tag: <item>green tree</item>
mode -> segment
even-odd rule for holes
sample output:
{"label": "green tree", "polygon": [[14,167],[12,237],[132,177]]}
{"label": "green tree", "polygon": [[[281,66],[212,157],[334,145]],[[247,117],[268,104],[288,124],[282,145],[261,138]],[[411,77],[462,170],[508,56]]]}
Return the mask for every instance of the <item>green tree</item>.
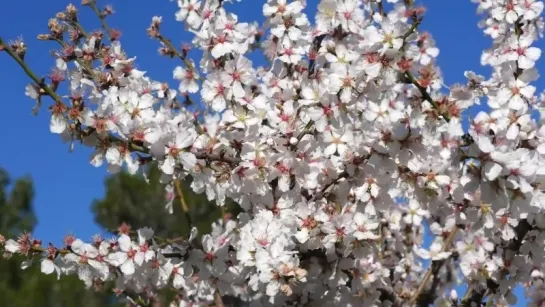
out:
{"label": "green tree", "polygon": [[[172,215],[165,208],[166,201],[164,184],[160,183],[161,172],[155,164],[149,164],[146,170],[149,183],[140,175],[131,175],[123,172],[110,176],[105,180],[106,192],[104,198],[95,200],[92,206],[96,223],[107,229],[113,230],[123,223],[129,224],[134,229],[147,226],[152,228],[158,236],[171,238],[189,234],[189,223],[182,209],[179,199],[174,200]],[[195,194],[190,187],[190,179],[180,181],[185,201],[190,210],[190,219],[201,235],[211,230],[211,224],[221,218],[224,213],[236,214],[239,207],[232,202],[228,200],[223,212],[214,202],[208,201],[205,194]]]}
{"label": "green tree", "polygon": [[[152,164],[147,168],[148,184],[143,176],[133,175],[123,172],[110,176],[105,180],[106,192],[103,198],[95,200],[92,205],[96,222],[105,229],[112,231],[125,222],[135,229],[146,226],[152,227],[160,237],[176,237],[188,234],[189,225],[178,198],[174,202],[174,213],[170,215],[164,207],[166,202],[164,185],[159,182],[160,172],[156,166]],[[112,293],[104,290],[94,291],[86,288],[76,275],[63,276],[59,282],[54,275],[41,274],[39,265],[34,265],[26,270],[20,270],[21,256],[14,256],[6,261],[0,261],[0,294],[1,306],[12,307],[69,307],[78,306],[87,307],[110,306],[123,306]],[[34,189],[32,180],[28,177],[11,181],[7,172],[0,168],[0,233],[7,238],[15,238],[24,232],[32,232],[37,220],[33,208]],[[185,201],[190,209],[190,218],[201,234],[209,232],[212,224],[226,213],[236,214],[238,206],[229,201],[223,211],[214,203],[207,200],[205,194],[195,194],[189,186],[191,181],[181,181]],[[172,293],[165,294],[171,297]]]}
{"label": "green tree", "polygon": [[[115,231],[123,223],[127,223],[134,229],[145,227],[151,227],[159,237],[170,238],[188,235],[190,229],[188,220],[183,210],[179,198],[175,199],[173,206],[173,214],[169,213],[165,208],[166,201],[164,184],[160,183],[161,172],[156,164],[151,163],[145,169],[148,181],[141,175],[133,175],[123,172],[107,177],[104,182],[106,189],[105,196],[101,199],[97,199],[93,202],[92,209],[95,215],[95,222],[107,230]],[[180,182],[183,196],[189,210],[189,219],[198,230],[199,236],[210,232],[212,223],[216,221],[226,214],[237,215],[240,211],[240,207],[231,200],[227,200],[225,208],[221,209],[213,202],[208,201],[206,195],[194,193],[190,187],[191,182],[189,178]],[[161,292],[159,301],[167,302],[172,301],[174,292],[166,290]],[[242,306],[237,299],[225,297],[223,302],[227,306]]]}
{"label": "green tree", "polygon": [[[76,276],[68,276],[57,281],[55,276],[51,275],[47,276],[40,272],[40,267],[35,265],[26,270],[20,270],[21,258],[15,255],[12,259],[0,261],[0,296],[1,306],[10,307],[66,307],[81,306],[85,307],[112,306],[112,293],[88,291]],[[29,177],[17,179],[13,183],[5,170],[0,169],[0,233],[6,237],[16,237],[23,232],[31,232],[36,224],[37,220],[32,205],[34,194],[33,182]]]}

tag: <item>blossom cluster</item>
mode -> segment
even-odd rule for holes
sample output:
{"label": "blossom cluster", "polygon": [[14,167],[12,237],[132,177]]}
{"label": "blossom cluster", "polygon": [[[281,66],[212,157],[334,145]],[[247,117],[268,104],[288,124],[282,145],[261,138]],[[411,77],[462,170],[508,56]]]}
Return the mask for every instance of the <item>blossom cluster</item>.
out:
{"label": "blossom cluster", "polygon": [[[490,78],[466,71],[467,83],[446,87],[435,61],[440,52],[430,34],[417,31],[426,13],[411,0],[319,0],[313,25],[304,12],[308,1],[268,0],[263,3],[264,25],[243,22],[226,10],[228,0],[179,0],[175,16],[194,36],[192,44],[203,52],[198,64],[192,60],[188,44],[179,49],[161,34],[162,17],[154,17],[147,34],[161,42],[160,54],[180,59],[183,65],[172,69],[178,88],[148,78],[122,50],[117,31],[105,27],[110,44],[102,32],[85,33],[77,19],[77,10],[72,6],[49,22],[50,33],[40,38],[62,43],[50,84],[38,83],[27,86],[27,95],[35,99],[54,98],[50,129],[65,140],[96,148],[90,160],[95,167],[106,163],[112,173],[125,168],[135,174],[148,161],[157,161],[170,192],[174,181],[191,179],[191,188],[223,206],[231,198],[245,211],[233,220],[217,222],[211,234],[174,243],[166,240],[161,245],[148,228],[110,241],[99,239],[89,244],[75,239],[60,250],[33,242],[28,235],[5,242],[5,252],[44,256],[41,262],[43,273],[76,274],[88,285],[114,279],[117,290],[152,296],[159,288],[172,287],[179,292],[180,304],[213,302],[216,293],[260,305],[340,304],[361,306],[431,304],[455,306],[492,302],[498,305],[515,304],[514,288],[525,284],[534,305],[544,305],[545,209],[545,128],[541,116],[545,97],[536,93],[537,68],[541,50],[532,44],[543,35],[542,0],[473,0],[484,17],[480,25],[493,44],[482,54],[481,63],[492,68]],[[488,104],[469,121],[469,128],[464,129],[463,116],[478,104]],[[260,50],[270,66],[254,67],[250,52]],[[71,94],[62,98],[54,90],[67,78]],[[21,44],[4,45],[16,56],[23,54]],[[456,288],[460,282],[468,285],[467,293],[458,295]],[[62,41],[62,31],[70,31],[70,42]],[[429,246],[423,243],[425,235],[432,238]]]}

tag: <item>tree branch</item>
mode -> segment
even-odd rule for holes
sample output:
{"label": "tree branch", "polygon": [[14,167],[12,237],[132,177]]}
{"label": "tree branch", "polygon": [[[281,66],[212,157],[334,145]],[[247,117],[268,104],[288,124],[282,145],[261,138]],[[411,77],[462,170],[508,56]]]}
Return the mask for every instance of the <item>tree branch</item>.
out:
{"label": "tree branch", "polygon": [[89,4],[92,9],[95,13],[99,19],[101,23],[102,27],[106,32],[106,33],[110,38],[111,41],[111,32],[112,30],[107,23],[105,19],[105,15],[101,13],[96,4],[96,0],[91,0]]}
{"label": "tree branch", "polygon": [[[419,297],[424,290],[426,286],[434,272],[438,272],[440,268],[445,262],[446,261],[442,261],[435,265],[439,267],[439,268],[435,267],[435,269],[433,264],[437,262],[432,262],[418,288],[409,301],[408,306],[414,306]],[[444,243],[442,248],[442,252],[446,252],[449,250],[454,238],[455,238],[458,228],[459,227],[455,226],[446,239]]]}
{"label": "tree branch", "polygon": [[421,17],[417,19],[416,20],[411,26],[408,31],[404,34],[402,38],[404,41],[413,33],[414,33],[423,20],[423,18]]}
{"label": "tree branch", "polygon": [[216,290],[214,294],[215,306],[218,307],[224,307],[224,304],[220,293],[219,290]]}
{"label": "tree branch", "polygon": [[[486,296],[487,292],[494,293],[499,286],[497,282],[491,279],[486,279],[486,286],[478,289],[474,287],[469,287],[462,301],[462,307],[468,307],[475,303],[476,303],[478,307]],[[524,238],[528,232],[532,230],[532,225],[525,219],[523,219],[519,221],[519,223],[514,230],[516,235],[515,239],[511,240],[507,246],[506,249],[514,252],[518,252],[522,244]]]}
{"label": "tree branch", "polygon": [[320,199],[324,197],[328,189],[332,186],[340,182],[341,179],[346,178],[349,176],[348,172],[344,171],[338,175],[338,177],[328,184],[323,187],[320,191],[315,194],[314,199]]}
{"label": "tree branch", "polygon": [[435,110],[448,122],[450,121],[450,115],[447,113],[441,112],[438,104],[431,96],[423,86],[421,86],[411,73],[408,70],[405,74],[405,75],[409,80],[420,92],[423,98],[430,103]]}
{"label": "tree branch", "polygon": [[187,68],[187,69],[196,73],[196,70],[193,64],[188,60],[186,56],[179,52],[177,48],[173,45],[171,41],[163,36],[159,33],[158,33],[156,37],[164,44],[168,47],[170,51],[174,53],[174,55],[180,58],[183,62]]}
{"label": "tree branch", "polygon": [[0,45],[4,46],[4,50],[14,59],[31,79],[48,95],[54,100],[58,103],[64,104],[61,98],[50,87],[45,84],[43,79],[38,78],[37,76],[30,68],[11,48],[0,36]]}
{"label": "tree branch", "polygon": [[189,208],[184,198],[183,192],[179,179],[175,179],[174,182],[175,188],[177,195],[180,200],[181,206],[188,224],[189,233],[190,232],[193,225],[192,220],[190,214]]}

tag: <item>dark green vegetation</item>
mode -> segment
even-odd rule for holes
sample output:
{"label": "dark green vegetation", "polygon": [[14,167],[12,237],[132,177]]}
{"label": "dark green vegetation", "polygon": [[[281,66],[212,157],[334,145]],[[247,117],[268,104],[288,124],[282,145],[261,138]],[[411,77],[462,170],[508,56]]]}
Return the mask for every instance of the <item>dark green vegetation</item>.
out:
{"label": "dark green vegetation", "polygon": [[[189,227],[178,198],[173,202],[174,213],[170,214],[164,209],[165,199],[165,191],[163,185],[159,182],[160,172],[154,165],[150,165],[148,171],[149,184],[145,181],[142,175],[132,176],[126,173],[121,173],[110,176],[105,180],[106,193],[102,199],[95,200],[92,205],[96,223],[105,229],[114,230],[123,222],[128,224],[134,229],[146,226],[152,227],[160,237],[177,237],[188,234]],[[14,256],[8,260],[2,259],[0,263],[0,299],[2,307],[76,307],[123,306],[112,292],[111,287],[106,287],[102,290],[95,291],[91,289],[87,290],[76,276],[62,276],[59,282],[55,274],[47,276],[40,272],[40,266],[36,264],[25,270],[20,269],[22,257]],[[6,172],[0,168],[0,233],[7,238],[15,238],[22,232],[31,232],[38,221],[33,209],[34,187],[30,177],[11,180]],[[201,234],[208,232],[211,228],[211,223],[221,217],[222,211],[213,203],[208,202],[204,194],[198,195],[192,192],[187,181],[182,181],[182,187],[187,205],[190,209],[190,217]],[[233,204],[227,207],[227,211],[233,212]],[[43,242],[43,246],[47,246],[47,242]]]}

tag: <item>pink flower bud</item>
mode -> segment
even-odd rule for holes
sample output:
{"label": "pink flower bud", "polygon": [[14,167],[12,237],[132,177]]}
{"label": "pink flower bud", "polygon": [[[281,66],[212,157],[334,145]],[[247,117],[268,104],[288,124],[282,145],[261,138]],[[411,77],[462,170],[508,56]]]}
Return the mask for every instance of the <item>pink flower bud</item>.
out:
{"label": "pink flower bud", "polygon": [[131,229],[130,225],[126,224],[128,223],[123,222],[118,229],[118,231],[120,235],[123,234],[128,235],[130,233]]}
{"label": "pink flower bud", "polygon": [[76,239],[74,235],[70,234],[70,235],[65,236],[64,241],[64,245],[68,247],[72,245],[72,244]]}
{"label": "pink flower bud", "polygon": [[50,73],[49,77],[51,80],[51,82],[55,84],[59,84],[60,82],[64,81],[65,77],[64,76],[64,72],[56,68]]}
{"label": "pink flower bud", "polygon": [[106,5],[103,11],[103,16],[107,16],[111,15],[115,12],[112,5]]}
{"label": "pink flower bud", "polygon": [[110,39],[113,41],[117,41],[121,37],[121,33],[120,31],[116,29],[112,29],[110,32]]}

